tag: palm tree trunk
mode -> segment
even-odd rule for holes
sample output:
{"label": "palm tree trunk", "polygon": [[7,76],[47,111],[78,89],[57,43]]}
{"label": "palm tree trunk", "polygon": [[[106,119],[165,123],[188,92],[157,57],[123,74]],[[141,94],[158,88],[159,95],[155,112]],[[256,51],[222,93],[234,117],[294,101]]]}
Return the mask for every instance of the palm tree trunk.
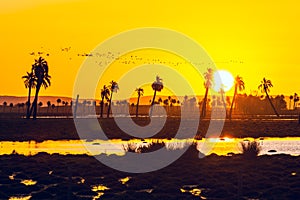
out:
{"label": "palm tree trunk", "polygon": [[36,119],[37,111],[38,94],[41,86],[41,83],[38,83],[36,87],[36,92],[34,100],[32,104],[32,106],[30,112],[30,116],[32,112],[33,110],[33,117],[34,121]]}
{"label": "palm tree trunk", "polygon": [[136,117],[138,117],[138,111],[139,105],[140,95],[138,95],[138,98],[136,108]]}
{"label": "palm tree trunk", "polygon": [[280,116],[276,110],[269,96],[267,91],[265,89],[265,91],[267,98],[268,99],[270,104],[271,104],[272,108],[277,116],[277,117],[281,117]]}
{"label": "palm tree trunk", "polygon": [[201,116],[204,117],[206,116],[206,105],[208,93],[208,86],[206,89],[205,95],[203,101],[202,107],[202,111]]}
{"label": "palm tree trunk", "polygon": [[27,102],[27,106],[26,119],[29,119],[30,117],[30,104],[31,90],[31,83],[29,86],[28,98]]}
{"label": "palm tree trunk", "polygon": [[152,100],[150,109],[149,116],[150,118],[152,116],[153,106],[155,102],[156,92],[156,90],[154,90],[154,95]]}
{"label": "palm tree trunk", "polygon": [[221,97],[222,101],[225,111],[225,115],[227,118],[227,112],[226,105],[224,97],[224,95],[222,92]]}
{"label": "palm tree trunk", "polygon": [[107,114],[107,118],[109,118],[111,107],[112,100],[113,92],[111,92],[111,97],[110,97],[108,109]]}
{"label": "palm tree trunk", "polygon": [[103,108],[104,104],[104,100],[103,97],[100,103],[100,118],[103,118]]}
{"label": "palm tree trunk", "polygon": [[235,100],[237,92],[237,84],[235,87],[234,94],[230,109],[229,116],[230,121],[232,117],[233,104],[234,105]]}

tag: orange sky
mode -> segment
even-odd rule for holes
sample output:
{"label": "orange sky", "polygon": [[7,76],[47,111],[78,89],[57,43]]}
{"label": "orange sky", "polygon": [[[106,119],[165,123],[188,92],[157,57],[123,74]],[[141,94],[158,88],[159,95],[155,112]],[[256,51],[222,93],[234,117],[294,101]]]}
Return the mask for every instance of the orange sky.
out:
{"label": "orange sky", "polygon": [[[41,95],[51,95],[72,96],[73,85],[77,72],[85,57],[77,56],[77,54],[88,53],[104,40],[123,31],[144,27],[159,27],[171,29],[182,33],[192,38],[205,48],[208,53],[216,63],[218,69],[224,69],[230,71],[234,76],[239,74],[245,81],[247,94],[252,90],[256,90],[259,83],[264,76],[272,80],[274,87],[270,94],[284,94],[289,95],[295,92],[300,93],[299,80],[300,64],[298,52],[300,44],[300,4],[297,0],[291,1],[242,1],[238,0],[220,1],[173,1],[160,1],[156,0],[150,1],[135,1],[63,0],[24,1],[20,0],[1,0],[0,5],[1,33],[0,64],[2,71],[0,75],[0,95],[27,95],[27,91],[24,86],[21,78],[30,68],[35,57],[28,54],[32,52],[46,52],[51,55],[45,59],[49,62],[52,86],[46,90],[41,90]],[[192,87],[199,87],[199,93],[204,94],[203,81],[199,79],[199,84]],[[70,47],[70,51],[66,52],[60,49]],[[198,80],[191,80],[197,84]]]}

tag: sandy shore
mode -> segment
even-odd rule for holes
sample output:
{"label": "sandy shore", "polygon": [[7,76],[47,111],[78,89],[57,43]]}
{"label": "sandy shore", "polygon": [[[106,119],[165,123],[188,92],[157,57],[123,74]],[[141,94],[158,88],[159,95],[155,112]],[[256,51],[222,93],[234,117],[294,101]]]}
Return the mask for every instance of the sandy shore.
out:
{"label": "sandy shore", "polygon": [[[91,199],[100,194],[102,199],[219,199],[297,199],[300,195],[299,185],[300,185],[299,167],[300,157],[293,157],[285,155],[269,156],[260,156],[253,160],[247,160],[238,155],[230,157],[221,157],[214,155],[209,156],[202,159],[197,159],[192,152],[188,152],[184,156],[167,167],[160,170],[149,173],[139,174],[133,174],[116,171],[102,164],[93,157],[83,156],[67,156],[40,154],[30,157],[26,157],[18,155],[0,156],[0,199],[6,199],[12,196],[26,196],[31,195],[33,199]],[[26,186],[20,182],[26,180],[37,181],[34,185]],[[105,186],[108,190],[103,190],[104,187],[97,186]],[[100,189],[95,192],[95,188]]]}
{"label": "sandy shore", "polygon": [[[0,119],[0,140],[5,141],[23,141],[34,140],[38,141],[49,140],[74,139],[79,139],[74,123],[73,119],[39,119],[35,121],[31,120],[21,119],[14,118],[16,119]],[[256,138],[261,137],[275,137],[300,136],[300,126],[297,121],[275,121],[253,120],[247,120],[245,121],[231,121],[233,122],[226,121],[221,136],[238,137],[252,137]],[[108,138],[116,138],[129,139],[133,137],[125,133],[120,129],[118,127],[113,119],[101,119],[100,122],[103,130]],[[162,130],[153,137],[158,138],[168,138],[172,137],[177,133],[180,122],[179,118],[169,118]],[[209,121],[201,121],[197,133],[198,137],[205,137],[209,125]],[[93,128],[94,127],[89,127],[85,130],[86,134],[83,139],[97,139],[98,135]],[[150,122],[144,118],[134,119],[138,125],[146,125]],[[184,138],[189,135],[184,133],[178,137]],[[89,123],[88,120],[81,120],[81,123]]]}

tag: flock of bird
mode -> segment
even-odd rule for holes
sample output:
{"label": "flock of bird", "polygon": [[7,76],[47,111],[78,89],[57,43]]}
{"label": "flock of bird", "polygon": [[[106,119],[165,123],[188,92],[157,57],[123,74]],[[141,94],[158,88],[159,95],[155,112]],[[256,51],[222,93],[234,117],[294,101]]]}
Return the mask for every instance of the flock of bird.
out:
{"label": "flock of bird", "polygon": [[[95,58],[95,63],[98,65],[102,67],[107,65],[111,63],[112,62],[117,62],[122,65],[130,65],[153,64],[158,64],[172,66],[176,67],[183,66],[189,64],[196,66],[212,66],[212,65],[220,63],[225,64],[243,64],[244,62],[245,61],[229,59],[231,60],[229,60],[214,62],[204,63],[206,62],[196,62],[177,60],[179,61],[173,60],[171,61],[164,58],[162,58],[152,57],[156,55],[148,55],[148,54],[143,57],[135,55],[130,55],[129,53],[129,56],[124,55],[120,55],[120,52],[113,52],[109,51],[104,53],[102,52],[79,53],[71,54],[69,54],[73,52],[71,47],[62,47],[64,48],[60,48],[60,52],[68,56],[70,61],[74,55],[78,57],[91,57]],[[40,51],[33,51],[28,54],[31,56],[50,56],[50,52]]]}

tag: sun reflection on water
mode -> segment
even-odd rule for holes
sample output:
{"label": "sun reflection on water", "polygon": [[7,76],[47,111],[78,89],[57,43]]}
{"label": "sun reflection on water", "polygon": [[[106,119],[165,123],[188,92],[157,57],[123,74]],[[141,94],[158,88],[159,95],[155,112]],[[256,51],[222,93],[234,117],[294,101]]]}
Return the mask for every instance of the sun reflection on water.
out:
{"label": "sun reflection on water", "polygon": [[23,180],[19,183],[21,183],[27,186],[35,185],[37,182],[38,181],[34,181],[30,179],[26,180],[27,179]]}
{"label": "sun reflection on water", "polygon": [[9,200],[30,200],[32,196],[22,196],[18,197],[14,196],[12,197],[10,197]]}
{"label": "sun reflection on water", "polygon": [[111,189],[103,185],[94,185],[94,187],[93,185],[91,189],[93,192],[97,192],[97,195],[93,197],[93,200],[100,199],[101,196],[104,195],[104,191],[107,190]]}
{"label": "sun reflection on water", "polygon": [[[257,139],[251,138],[237,138],[223,137],[221,138],[203,138],[200,140],[196,140],[191,138],[185,139],[150,139],[152,138],[144,139],[134,139],[125,141],[120,139],[106,140],[94,140],[90,141],[82,140],[63,140],[51,141],[51,140],[40,142],[31,141],[27,142],[18,142],[4,141],[0,142],[0,155],[21,154],[21,155],[30,156],[35,155],[41,152],[45,152],[49,154],[56,154],[65,155],[69,154],[76,155],[100,155],[100,154],[121,156],[125,155],[127,151],[138,153],[143,153],[141,150],[154,148],[154,150],[164,147],[168,150],[173,150],[182,149],[190,145],[195,144],[198,151],[203,152],[207,155],[214,153],[218,155],[224,155],[240,153],[239,144],[243,142],[258,140],[262,148],[261,155],[266,154],[271,155],[283,153],[294,155],[300,155],[300,138],[298,137],[275,138],[267,137]],[[12,175],[9,179],[14,180]]]}

